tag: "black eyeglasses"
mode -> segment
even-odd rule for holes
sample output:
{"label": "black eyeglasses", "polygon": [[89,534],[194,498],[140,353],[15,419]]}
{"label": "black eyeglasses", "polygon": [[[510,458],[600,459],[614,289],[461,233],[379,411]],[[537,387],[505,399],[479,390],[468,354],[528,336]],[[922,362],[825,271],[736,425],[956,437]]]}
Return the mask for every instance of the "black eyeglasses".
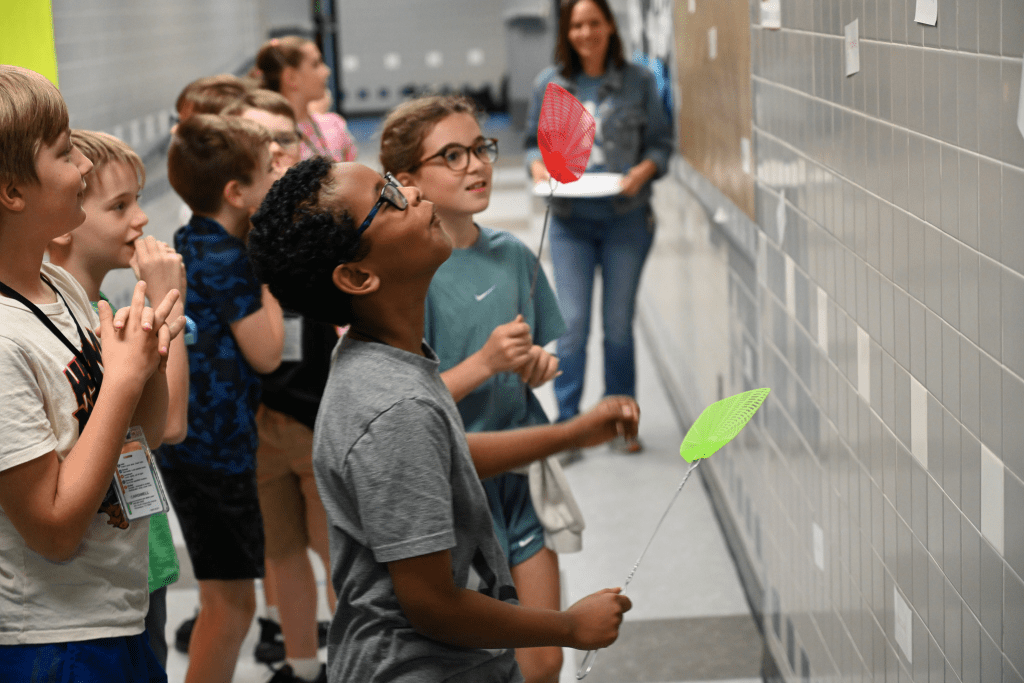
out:
{"label": "black eyeglasses", "polygon": [[383,204],[386,203],[403,212],[408,206],[408,200],[401,191],[402,185],[390,172],[384,175],[385,184],[377,201],[365,219],[357,230],[357,236],[361,236],[363,232],[367,229]]}
{"label": "black eyeglasses", "polygon": [[493,138],[486,138],[475,143],[470,147],[465,146],[458,143],[451,143],[445,146],[437,153],[421,160],[417,166],[418,167],[435,158],[440,157],[448,168],[454,171],[461,171],[468,168],[470,151],[481,161],[492,165],[498,157],[498,140]]}

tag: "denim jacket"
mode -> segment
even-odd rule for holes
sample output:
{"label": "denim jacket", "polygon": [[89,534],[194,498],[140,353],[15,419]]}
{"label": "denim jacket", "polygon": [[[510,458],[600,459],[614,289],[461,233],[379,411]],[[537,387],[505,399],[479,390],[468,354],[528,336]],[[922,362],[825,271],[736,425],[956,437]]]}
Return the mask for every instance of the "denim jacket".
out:
{"label": "denim jacket", "polygon": [[[598,89],[599,106],[609,111],[602,117],[601,132],[609,171],[624,173],[645,159],[649,159],[658,167],[654,178],[660,178],[667,170],[669,157],[673,150],[673,135],[672,126],[658,92],[654,75],[648,69],[628,63],[619,69],[610,61]],[[576,83],[562,76],[557,67],[548,67],[537,76],[528,112],[525,145],[525,162],[528,170],[534,161],[542,158],[538,145],[537,130],[542,102],[547,84],[552,81],[576,96]],[[621,214],[649,204],[652,184],[648,181],[635,197],[616,196],[612,202],[616,213]],[[572,201],[582,201],[555,197],[552,201],[552,211],[563,217],[571,213]]]}

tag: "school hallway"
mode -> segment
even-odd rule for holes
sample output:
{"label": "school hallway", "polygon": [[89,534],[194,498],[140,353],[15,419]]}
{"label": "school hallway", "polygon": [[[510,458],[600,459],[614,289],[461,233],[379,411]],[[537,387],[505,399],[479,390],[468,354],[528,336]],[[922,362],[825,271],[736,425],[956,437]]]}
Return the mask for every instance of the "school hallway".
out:
{"label": "school hallway", "polygon": [[[676,683],[696,681],[753,682],[762,680],[764,645],[698,468],[675,502],[628,589],[634,607],[626,616],[618,642],[600,653],[587,682]],[[585,450],[585,457],[565,470],[585,517],[584,547],[581,553],[560,556],[565,606],[601,588],[622,585],[683,478],[688,465],[678,454],[684,433],[660,380],[662,374],[649,342],[657,327],[644,321],[644,304],[637,325],[638,400],[642,410],[640,434],[645,447],[640,455],[622,455],[603,446]],[[502,118],[496,117],[483,129],[501,139],[502,155],[496,166],[490,209],[478,218],[480,224],[511,231],[536,250],[544,217],[543,200],[524,200],[528,189],[521,155],[506,152],[522,148]],[[195,611],[199,594],[173,512],[172,525],[183,576],[168,589],[168,672],[171,683],[183,682],[189,658],[174,649],[174,630]],[[252,657],[260,629],[255,620],[240,651],[234,683],[264,683],[273,672]],[[602,391],[600,313],[595,309],[583,406],[588,408],[599,400]],[[172,192],[147,205],[151,221],[149,230],[162,239],[170,239],[166,226],[174,224],[178,204]],[[360,139],[361,161],[377,168],[372,125],[353,122],[353,129]],[[662,253],[655,243],[639,297],[644,302],[662,294],[651,274]],[[572,681],[585,653],[567,650],[560,683]],[[320,620],[329,619],[324,592],[325,573],[316,556],[311,556],[321,589]],[[554,396],[549,384],[538,392],[549,415],[554,415]],[[544,260],[549,277],[551,264],[545,239]],[[263,596],[258,586],[258,614],[262,614]],[[326,649],[320,649],[320,658],[326,662]]]}

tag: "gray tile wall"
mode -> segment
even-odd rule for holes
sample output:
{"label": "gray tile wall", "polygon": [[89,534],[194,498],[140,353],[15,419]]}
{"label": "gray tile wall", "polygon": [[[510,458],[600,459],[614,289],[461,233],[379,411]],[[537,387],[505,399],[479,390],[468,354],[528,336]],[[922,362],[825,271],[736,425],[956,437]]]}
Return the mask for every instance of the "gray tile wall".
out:
{"label": "gray tile wall", "polygon": [[[914,23],[916,0],[781,0],[783,29],[767,31],[757,24],[759,0],[750,0],[754,135],[757,163],[756,257],[733,245],[720,265],[729,281],[731,391],[767,385],[774,390],[743,445],[730,447],[711,461],[764,586],[766,629],[786,680],[964,681],[1024,681],[1024,344],[1024,139],[1016,125],[1024,46],[1024,3],[1020,0],[939,0],[938,27]],[[844,78],[843,26],[859,19],[861,71]],[[745,377],[744,338],[757,345],[754,377]],[[674,311],[659,311],[679,328],[708,325]],[[718,201],[683,174],[676,177],[710,207]],[[695,358],[724,342],[709,331]],[[816,562],[815,529],[821,528],[821,566]],[[759,275],[753,286],[744,271],[754,263]],[[777,223],[782,198],[785,230]]]}

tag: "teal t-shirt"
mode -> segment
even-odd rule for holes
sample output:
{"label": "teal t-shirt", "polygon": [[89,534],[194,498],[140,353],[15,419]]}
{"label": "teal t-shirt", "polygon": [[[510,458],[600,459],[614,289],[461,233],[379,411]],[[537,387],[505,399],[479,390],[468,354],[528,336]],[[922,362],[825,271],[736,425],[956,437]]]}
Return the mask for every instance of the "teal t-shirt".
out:
{"label": "teal t-shirt", "polygon": [[[441,373],[453,367],[483,347],[495,327],[512,321],[520,311],[531,328],[534,343],[542,346],[564,334],[565,325],[554,294],[542,269],[539,274],[532,302],[529,297],[536,256],[520,240],[507,232],[481,227],[477,241],[467,249],[454,249],[450,258],[438,269],[429,288],[426,302],[425,339],[439,356]],[[548,419],[538,400],[515,373],[505,372],[494,375],[461,400],[457,405],[468,432],[499,430],[547,423]]]}

